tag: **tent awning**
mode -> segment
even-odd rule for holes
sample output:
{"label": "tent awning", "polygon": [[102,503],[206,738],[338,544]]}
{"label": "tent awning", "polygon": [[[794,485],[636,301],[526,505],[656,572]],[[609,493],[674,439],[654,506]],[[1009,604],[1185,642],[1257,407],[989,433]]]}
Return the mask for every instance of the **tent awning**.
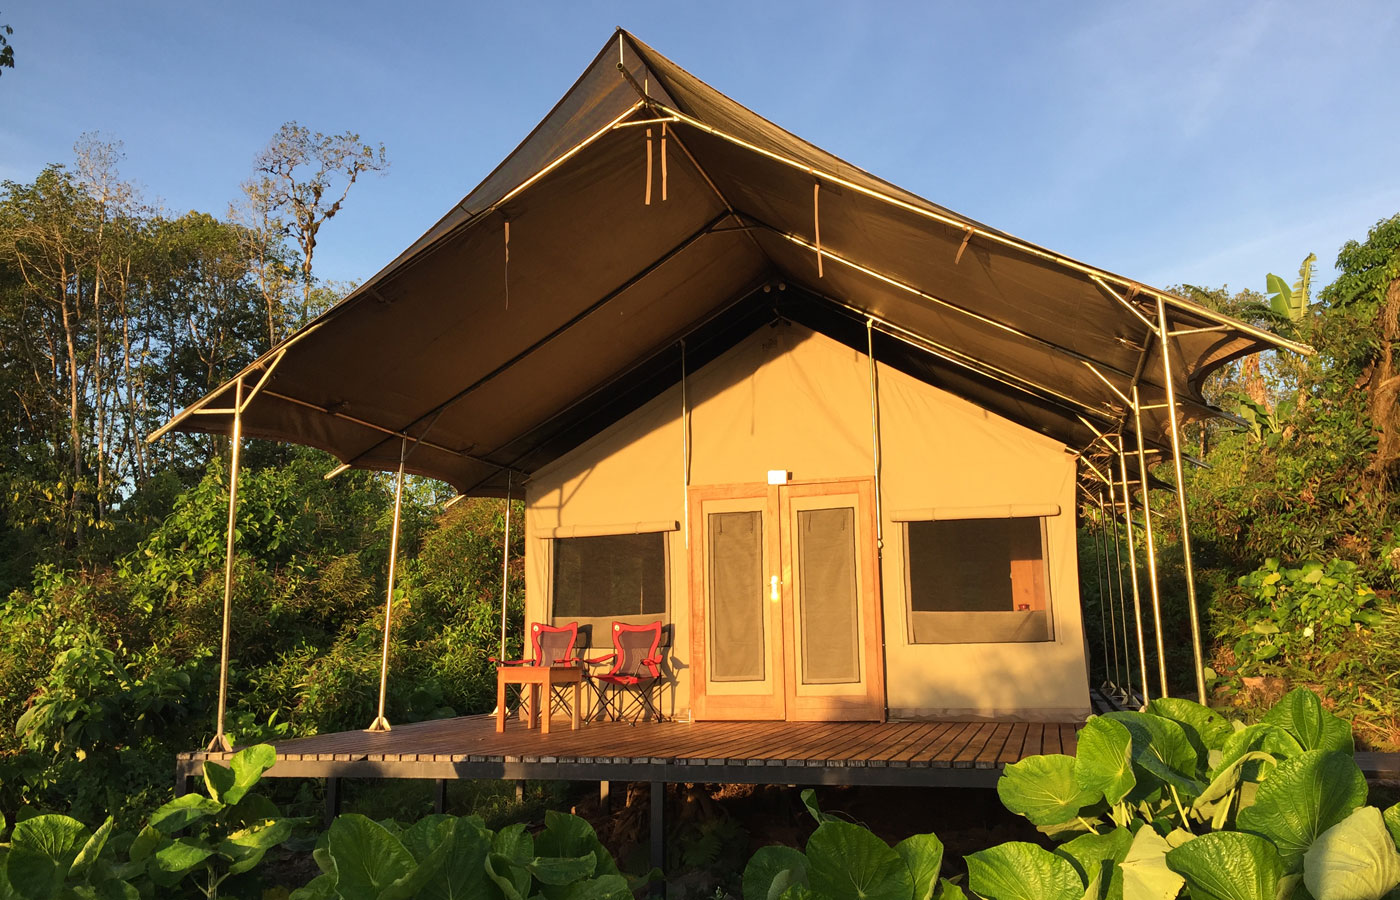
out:
{"label": "tent awning", "polygon": [[[1168,444],[1161,346],[1155,332],[1159,301],[1167,312],[1178,412],[1189,419],[1213,414],[1199,390],[1206,375],[1230,360],[1262,349],[1306,349],[1186,300],[1067,258],[968,219],[895,187],[793,136],[701,82],[624,31],[618,31],[562,100],[507,159],[417,242],[355,292],[244,370],[245,388],[268,376],[241,418],[243,435],[320,447],[356,468],[397,469],[404,438],[413,443],[406,470],[444,480],[466,494],[499,495],[537,468],[680,378],[682,339],[692,369],[777,315],[792,319],[864,348],[867,326],[878,338],[875,355],[1079,450],[1122,423],[1134,384],[1142,395],[1144,440],[1158,449]],[[186,409],[161,429],[231,433],[235,378]]]}

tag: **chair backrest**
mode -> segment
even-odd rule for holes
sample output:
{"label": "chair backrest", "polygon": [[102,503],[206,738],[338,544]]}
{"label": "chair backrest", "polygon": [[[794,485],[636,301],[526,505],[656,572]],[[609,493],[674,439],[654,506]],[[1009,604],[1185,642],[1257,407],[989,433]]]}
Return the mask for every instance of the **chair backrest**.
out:
{"label": "chair backrest", "polygon": [[661,672],[658,662],[658,649],[661,643],[663,622],[656,621],[640,625],[632,625],[620,622],[612,622],[612,635],[616,657],[611,674],[633,676],[645,678],[660,678]]}
{"label": "chair backrest", "polygon": [[560,660],[573,661],[578,629],[578,622],[572,622],[562,626],[554,626],[537,622],[531,625],[531,637],[534,654],[532,664],[538,666],[566,665]]}

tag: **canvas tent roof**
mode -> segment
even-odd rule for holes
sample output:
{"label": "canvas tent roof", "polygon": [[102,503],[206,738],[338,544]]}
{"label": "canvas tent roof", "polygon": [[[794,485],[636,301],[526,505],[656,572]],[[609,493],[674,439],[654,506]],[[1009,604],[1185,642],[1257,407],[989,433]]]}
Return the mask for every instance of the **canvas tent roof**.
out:
{"label": "canvas tent roof", "polygon": [[[414,440],[406,470],[445,480],[464,493],[498,496],[536,468],[648,399],[692,370],[774,317],[787,317],[864,349],[868,326],[877,357],[1080,450],[1121,421],[1135,381],[1145,406],[1143,436],[1154,447],[1166,444],[1160,349],[1151,332],[1159,297],[1170,313],[1176,394],[1185,417],[1209,415],[1200,387],[1207,373],[1235,357],[1289,343],[1212,311],[1032,245],[907,193],[799,139],[719,93],[620,29],[560,102],[507,159],[419,240],[356,291],[245,370],[245,387],[268,377],[243,416],[243,435],[318,446],[355,467],[396,469],[404,435]],[[164,428],[231,433],[232,380],[193,405]]]}

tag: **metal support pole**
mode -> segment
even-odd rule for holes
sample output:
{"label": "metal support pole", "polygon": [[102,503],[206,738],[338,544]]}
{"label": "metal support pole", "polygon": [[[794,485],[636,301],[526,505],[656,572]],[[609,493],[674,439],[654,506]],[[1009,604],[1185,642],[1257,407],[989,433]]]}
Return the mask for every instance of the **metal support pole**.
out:
{"label": "metal support pole", "polygon": [[325,781],[325,795],[324,824],[328,829],[341,810],[340,778],[336,777],[327,777]]}
{"label": "metal support pole", "polygon": [[1121,690],[1121,672],[1117,646],[1117,630],[1113,599],[1112,577],[1109,565],[1108,550],[1108,513],[1100,493],[1099,504],[1101,514],[1100,543],[1106,577],[1110,630],[1109,644],[1112,648],[1114,680],[1110,681],[1110,685],[1116,690]]}
{"label": "metal support pole", "polygon": [[396,478],[395,499],[388,570],[386,600],[377,716],[366,731],[373,732],[389,732],[391,727],[385,715],[387,695],[387,679],[392,617],[398,543],[400,531],[405,462],[408,449],[408,438],[401,439],[401,456]]}
{"label": "metal support pole", "polygon": [[1132,394],[1139,467],[1142,482],[1140,486],[1144,516],[1144,532],[1155,633],[1156,651],[1159,670],[1160,694],[1164,698],[1170,696],[1164,642],[1162,615],[1155,548],[1154,532],[1148,485],[1148,472],[1143,437],[1138,388],[1134,384]]}
{"label": "metal support pole", "polygon": [[[1118,605],[1119,617],[1123,624],[1123,661],[1126,678],[1124,686],[1125,699],[1131,699],[1132,677],[1131,665],[1132,657],[1129,648],[1129,624],[1127,620],[1120,536],[1117,524],[1117,502],[1115,485],[1110,480],[1109,487],[1111,507],[1109,520],[1112,528],[1114,557],[1118,583]],[[1111,462],[1109,468],[1111,479]]]}
{"label": "metal support pole", "polygon": [[866,320],[867,342],[867,353],[869,372],[869,387],[871,410],[871,423],[875,510],[876,518],[876,539],[877,553],[882,552],[883,544],[882,490],[881,475],[881,443],[877,370],[876,362],[873,353],[873,319],[868,316]]}
{"label": "metal support pole", "polygon": [[1145,640],[1143,631],[1142,607],[1138,579],[1138,568],[1131,519],[1131,505],[1126,466],[1126,457],[1120,432],[1118,451],[1122,488],[1124,518],[1129,558],[1129,562],[1140,669],[1140,685],[1144,705],[1149,701]]}
{"label": "metal support pole", "polygon": [[231,449],[229,501],[226,538],[226,562],[221,640],[220,672],[216,732],[207,749],[211,751],[231,752],[232,746],[224,731],[230,651],[231,619],[231,605],[234,582],[234,565],[236,510],[241,457],[241,416],[243,409],[243,381],[240,376],[236,383]]}
{"label": "metal support pole", "polygon": [[1181,526],[1181,539],[1183,554],[1183,568],[1186,580],[1198,703],[1206,704],[1206,694],[1197,598],[1195,587],[1181,455],[1179,429],[1177,420],[1175,391],[1173,386],[1169,344],[1170,332],[1163,299],[1159,296],[1157,300],[1158,326],[1162,355],[1163,379],[1165,383],[1176,490]]}
{"label": "metal support pole", "polygon": [[508,469],[507,474],[506,506],[503,545],[503,564],[499,659],[506,660],[508,591],[509,557],[511,526],[511,496],[512,474]]}
{"label": "metal support pole", "polygon": [[1100,542],[1098,538],[1102,528],[1102,505],[1100,501],[1099,506],[1101,514],[1099,521],[1099,529],[1089,529],[1095,538],[1094,551],[1101,622],[1101,640],[1104,659],[1104,685],[1108,685],[1110,669],[1109,661],[1107,616],[1105,610],[1105,569],[1104,560],[1099,552]]}

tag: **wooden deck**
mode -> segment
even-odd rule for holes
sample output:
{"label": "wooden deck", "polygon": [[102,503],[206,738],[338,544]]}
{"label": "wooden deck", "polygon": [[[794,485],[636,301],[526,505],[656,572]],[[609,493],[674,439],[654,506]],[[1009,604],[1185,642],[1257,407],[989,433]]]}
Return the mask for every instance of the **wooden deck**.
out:
{"label": "wooden deck", "polygon": [[[496,734],[491,716],[472,716],[394,726],[390,733],[343,732],[275,743],[279,760],[267,776],[299,778],[541,779],[615,781],[897,785],[991,787],[1004,766],[1036,753],[1074,753],[1076,723],[949,722],[823,723],[756,722],[650,723],[594,722],[574,731],[561,721],[545,736],[512,718],[503,733]],[[180,776],[198,774],[205,759],[225,760],[227,753],[182,753],[178,764]]]}

